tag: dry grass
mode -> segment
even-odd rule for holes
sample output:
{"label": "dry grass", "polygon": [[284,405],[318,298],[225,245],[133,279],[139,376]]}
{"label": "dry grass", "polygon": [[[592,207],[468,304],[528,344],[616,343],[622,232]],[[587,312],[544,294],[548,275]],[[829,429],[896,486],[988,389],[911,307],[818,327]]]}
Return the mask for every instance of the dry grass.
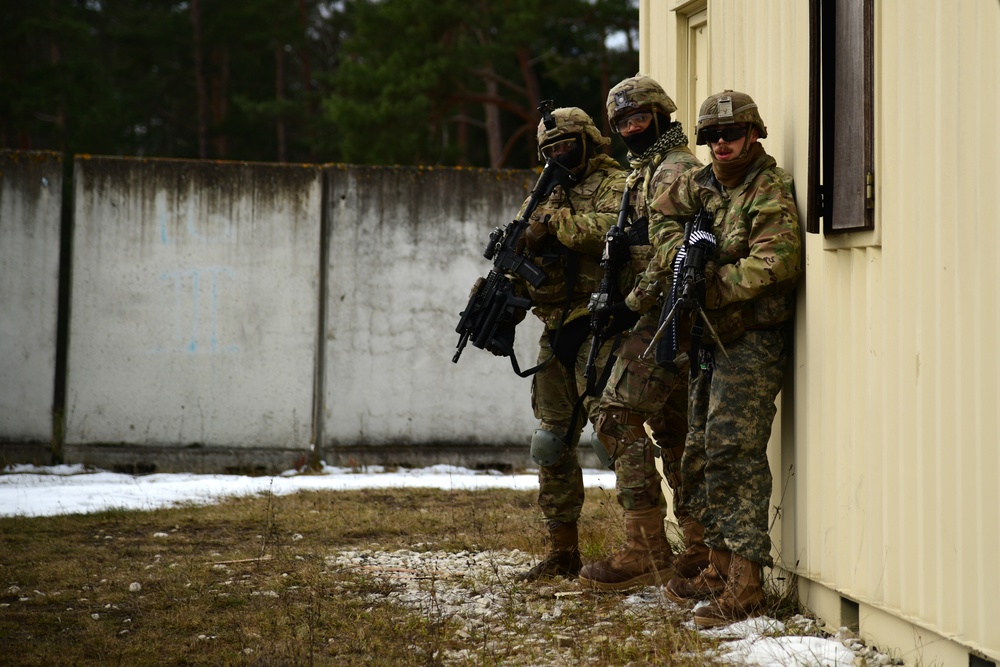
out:
{"label": "dry grass", "polygon": [[[518,583],[507,575],[488,581],[461,581],[472,597],[488,589],[499,602],[489,623],[476,625],[437,606],[417,610],[392,596],[402,588],[402,577],[421,577],[432,595],[446,575],[338,565],[332,559],[346,550],[390,551],[511,552],[545,553],[545,530],[535,506],[535,493],[500,490],[474,492],[403,489],[386,491],[304,492],[288,496],[260,495],[209,506],[150,511],[112,511],[89,515],[0,519],[0,664],[35,665],[568,665],[711,664],[704,654],[713,642],[683,628],[676,606],[650,604],[635,610],[624,605],[625,595],[593,595],[566,579],[543,585]],[[620,509],[605,491],[589,489],[580,531],[585,560],[603,557],[623,540]]]}

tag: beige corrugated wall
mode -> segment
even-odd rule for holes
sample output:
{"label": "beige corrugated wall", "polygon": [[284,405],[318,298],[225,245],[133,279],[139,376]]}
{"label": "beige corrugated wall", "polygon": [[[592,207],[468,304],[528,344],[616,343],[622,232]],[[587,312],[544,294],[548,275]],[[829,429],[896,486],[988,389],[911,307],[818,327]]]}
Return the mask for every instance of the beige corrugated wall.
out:
{"label": "beige corrugated wall", "polygon": [[[772,501],[783,509],[773,534],[780,561],[800,575],[801,600],[835,626],[851,620],[852,608],[858,613],[862,635],[886,649],[895,647],[909,665],[969,665],[969,652],[1000,661],[1000,339],[1000,120],[1000,3],[996,0],[875,0],[875,126],[876,232],[835,237],[807,236],[807,276],[800,293],[794,369],[779,402],[781,409],[769,450],[776,483]],[[656,77],[671,94],[686,90],[687,18],[707,9],[709,91],[733,88],[752,94],[770,131],[763,145],[796,179],[801,213],[808,181],[808,3],[804,0],[641,0],[641,68]],[[692,136],[689,119],[701,100],[678,98],[679,116]]]}

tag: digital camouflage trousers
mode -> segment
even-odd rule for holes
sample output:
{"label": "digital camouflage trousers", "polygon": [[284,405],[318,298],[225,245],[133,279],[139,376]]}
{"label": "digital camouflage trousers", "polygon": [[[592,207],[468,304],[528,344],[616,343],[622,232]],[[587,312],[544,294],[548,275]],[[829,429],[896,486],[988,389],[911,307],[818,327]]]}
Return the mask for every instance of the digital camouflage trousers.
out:
{"label": "digital camouflage trousers", "polygon": [[691,379],[689,395],[689,432],[682,464],[684,490],[691,513],[705,528],[705,542],[711,548],[730,551],[761,565],[772,566],[768,522],[772,480],[766,451],[776,410],[775,399],[781,388],[788,356],[788,333],[781,331],[751,330],[725,346],[729,360],[716,350],[714,356],[706,354],[698,360],[702,371]]}

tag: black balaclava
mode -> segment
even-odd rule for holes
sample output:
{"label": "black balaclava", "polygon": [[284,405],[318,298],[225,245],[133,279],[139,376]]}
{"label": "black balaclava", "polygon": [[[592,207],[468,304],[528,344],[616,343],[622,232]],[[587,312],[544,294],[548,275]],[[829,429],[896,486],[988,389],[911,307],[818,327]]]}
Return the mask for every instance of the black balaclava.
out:
{"label": "black balaclava", "polygon": [[666,131],[670,124],[669,117],[657,112],[653,114],[653,118],[648,127],[643,132],[627,136],[622,135],[622,140],[632,155],[638,156],[644,154],[657,140],[663,131]]}
{"label": "black balaclava", "polygon": [[561,169],[556,170],[556,180],[563,185],[564,189],[568,190],[582,178],[586,169],[587,157],[586,139],[580,135],[575,135],[575,146],[568,152],[552,159]]}

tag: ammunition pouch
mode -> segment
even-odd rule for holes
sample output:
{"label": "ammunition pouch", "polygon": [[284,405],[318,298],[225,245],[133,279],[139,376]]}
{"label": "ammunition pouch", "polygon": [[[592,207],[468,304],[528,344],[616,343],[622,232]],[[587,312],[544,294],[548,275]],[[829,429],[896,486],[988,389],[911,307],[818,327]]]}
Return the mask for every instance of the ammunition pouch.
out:
{"label": "ammunition pouch", "polygon": [[621,408],[610,408],[601,410],[595,425],[595,431],[591,443],[600,461],[610,469],[613,468],[614,463],[629,445],[637,441],[648,437],[644,425],[644,416]]}
{"label": "ammunition pouch", "polygon": [[587,318],[581,317],[563,325],[557,330],[548,332],[549,342],[552,347],[554,355],[567,370],[574,371],[579,350],[581,346],[590,334],[590,323]]}

